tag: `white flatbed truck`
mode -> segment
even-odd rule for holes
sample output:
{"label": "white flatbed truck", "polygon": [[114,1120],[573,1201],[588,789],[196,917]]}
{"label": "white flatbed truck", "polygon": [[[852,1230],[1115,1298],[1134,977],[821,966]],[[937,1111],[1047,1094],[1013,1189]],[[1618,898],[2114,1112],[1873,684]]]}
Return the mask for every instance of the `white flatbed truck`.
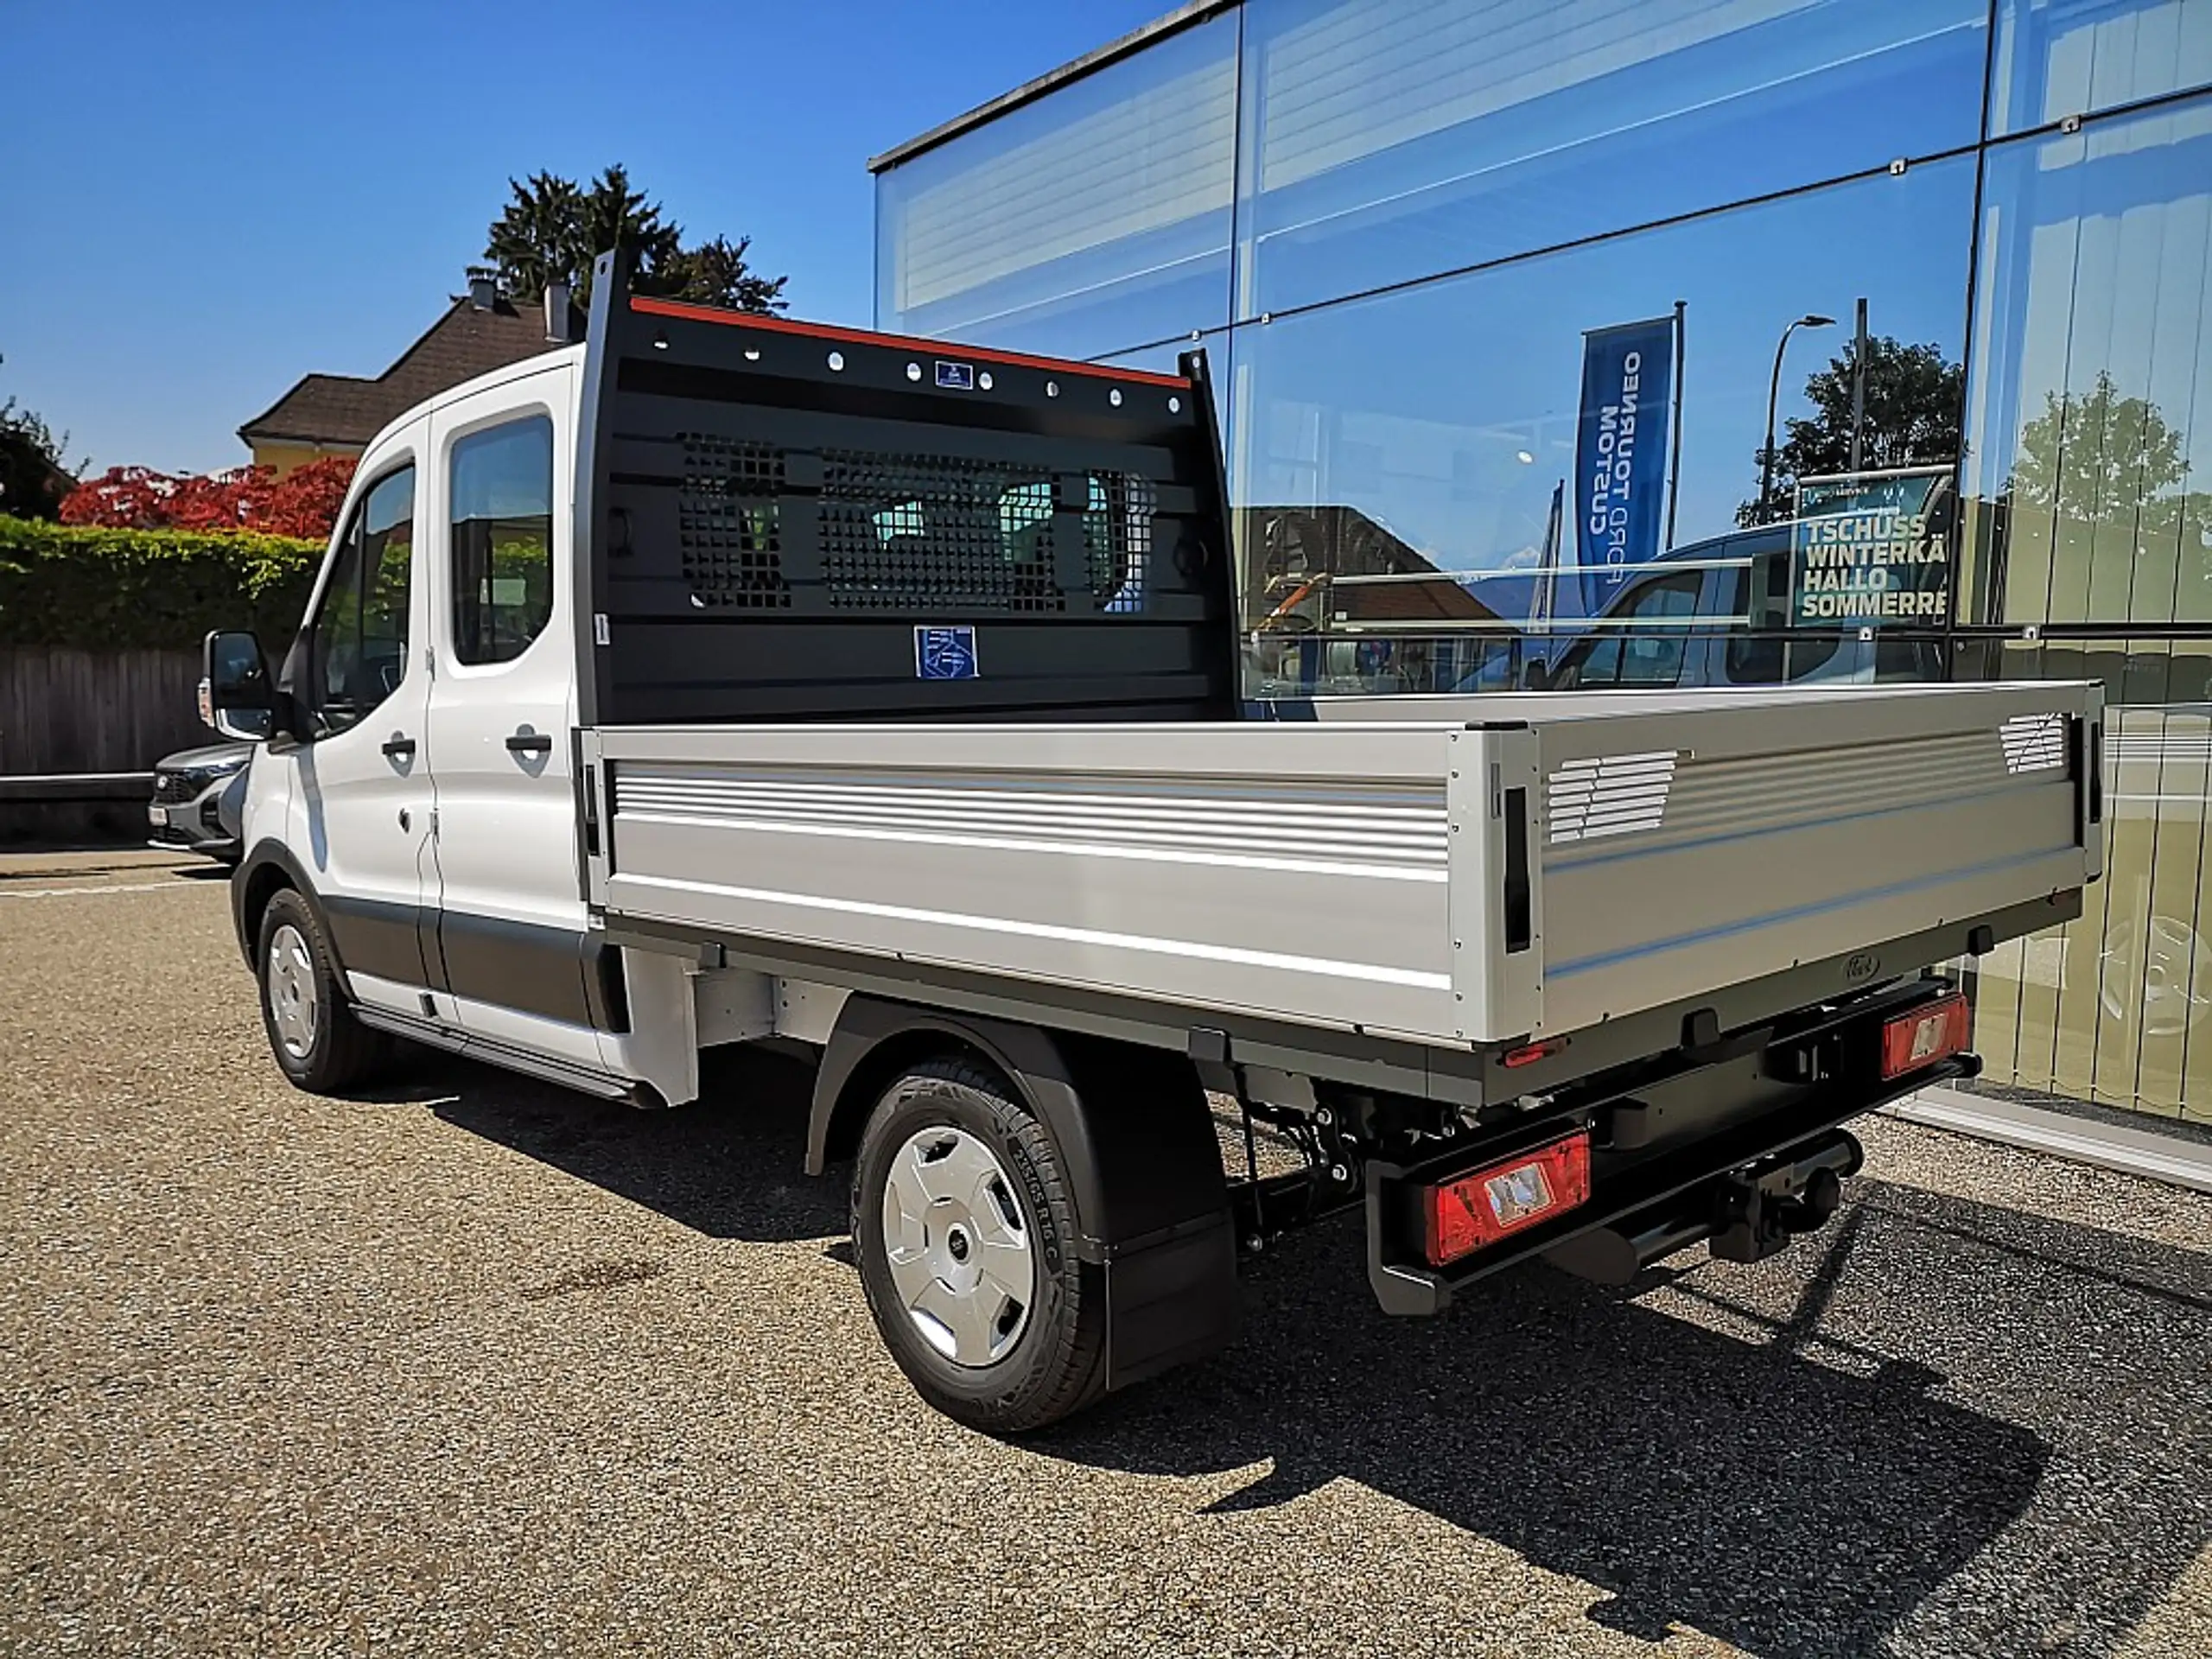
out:
{"label": "white flatbed truck", "polygon": [[[1385,1309],[1432,1314],[1474,1279],[1534,1257],[1614,1281],[1689,1243],[1755,1261],[1829,1217],[1861,1154],[1844,1123],[1915,1088],[1973,1073],[1965,1001],[1934,965],[2073,917],[2101,864],[2098,689],[2044,683],[1327,701],[1244,716],[1219,444],[1203,355],[1171,377],[860,333],[633,296],[612,255],[598,267],[586,341],[481,377],[401,417],[367,448],[300,634],[273,664],[247,634],[211,635],[204,699],[212,724],[257,738],[233,906],[276,1063],[303,1089],[356,1085],[395,1038],[442,1046],[599,1095],[658,1108],[696,1098],[703,1048],[770,1041],[818,1055],[806,1166],[851,1162],[855,1256],[879,1330],[920,1394],[961,1421],[1003,1433],[1039,1427],[1228,1339],[1240,1248],[1297,1220],[1363,1205],[1369,1278]],[[1225,1176],[1208,1094],[1230,1096],[1304,1154],[1290,1174]]]}

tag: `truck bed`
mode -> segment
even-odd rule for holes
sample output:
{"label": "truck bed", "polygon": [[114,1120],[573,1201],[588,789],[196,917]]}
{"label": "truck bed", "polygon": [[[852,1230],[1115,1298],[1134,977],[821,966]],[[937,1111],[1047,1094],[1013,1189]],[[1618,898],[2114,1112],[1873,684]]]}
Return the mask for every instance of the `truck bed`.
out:
{"label": "truck bed", "polygon": [[2030,683],[1349,700],[1314,705],[1310,719],[1268,722],[607,726],[583,736],[596,811],[588,897],[609,927],[632,923],[869,963],[981,971],[1158,1004],[1464,1048],[1549,1039],[1834,959],[1841,988],[1926,966],[1885,953],[1934,926],[1987,927],[1980,946],[2073,913],[2101,857],[2094,762],[2101,695],[2090,684]]}

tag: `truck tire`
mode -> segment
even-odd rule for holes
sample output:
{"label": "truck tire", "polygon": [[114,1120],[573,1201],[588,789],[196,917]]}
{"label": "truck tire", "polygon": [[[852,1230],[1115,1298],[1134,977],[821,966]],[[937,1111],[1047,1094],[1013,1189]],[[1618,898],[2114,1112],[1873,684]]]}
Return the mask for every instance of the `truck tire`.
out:
{"label": "truck tire", "polygon": [[382,1035],[360,1024],[350,1006],[321,918],[302,894],[289,887],[278,890],[264,910],[259,931],[256,969],[265,1032],[276,1064],[296,1087],[318,1095],[342,1091],[369,1079],[386,1059],[390,1048]]}
{"label": "truck tire", "polygon": [[957,1421],[990,1433],[1014,1433],[1046,1427],[1085,1407],[1106,1390],[1104,1287],[1076,1257],[1077,1220],[1062,1154],[1045,1126],[990,1070],[963,1060],[938,1060],[914,1065],[884,1093],[868,1122],[854,1165],[852,1231],[865,1295],[877,1327],[897,1363],[925,1402]]}

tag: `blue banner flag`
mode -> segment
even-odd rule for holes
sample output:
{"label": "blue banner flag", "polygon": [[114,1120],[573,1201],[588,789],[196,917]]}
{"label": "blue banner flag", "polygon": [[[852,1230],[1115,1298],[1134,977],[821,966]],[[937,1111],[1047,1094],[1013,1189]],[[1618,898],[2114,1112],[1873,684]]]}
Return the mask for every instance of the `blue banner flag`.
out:
{"label": "blue banner flag", "polygon": [[1672,315],[1586,332],[1577,455],[1576,495],[1578,564],[1580,569],[1584,615],[1597,617],[1624,588],[1630,568],[1658,556],[1669,459],[1675,321]]}

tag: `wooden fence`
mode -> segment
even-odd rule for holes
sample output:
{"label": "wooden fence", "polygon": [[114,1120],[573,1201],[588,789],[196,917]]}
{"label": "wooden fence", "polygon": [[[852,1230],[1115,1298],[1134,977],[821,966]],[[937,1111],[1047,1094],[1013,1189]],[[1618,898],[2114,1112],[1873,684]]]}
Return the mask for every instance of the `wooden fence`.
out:
{"label": "wooden fence", "polygon": [[218,740],[199,721],[195,702],[200,666],[198,652],[140,650],[100,652],[41,647],[0,647],[0,775],[143,771],[168,752]]}

